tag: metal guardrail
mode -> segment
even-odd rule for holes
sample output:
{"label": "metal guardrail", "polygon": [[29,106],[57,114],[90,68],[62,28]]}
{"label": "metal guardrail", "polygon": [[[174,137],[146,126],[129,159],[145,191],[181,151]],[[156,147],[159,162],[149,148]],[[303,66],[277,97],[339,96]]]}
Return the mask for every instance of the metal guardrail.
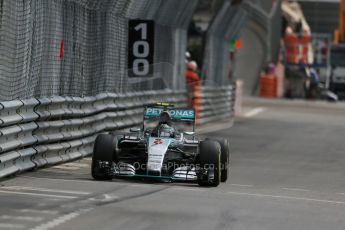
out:
{"label": "metal guardrail", "polygon": [[[187,102],[187,95],[185,91],[161,90],[163,91],[150,91],[120,94],[110,93],[105,93],[92,97],[60,97],[20,100],[0,103],[0,178],[28,170],[70,161],[92,154],[94,140],[99,133],[124,129],[141,124],[143,107],[158,101],[165,101],[183,107]],[[232,116],[234,100],[233,86],[224,87],[202,87],[201,123],[204,123]]]}
{"label": "metal guardrail", "polygon": [[143,106],[154,103],[158,100],[167,101],[181,106],[185,106],[186,100],[186,95],[184,91],[180,91],[163,90],[161,91],[149,91],[119,94],[111,93],[103,93],[93,97],[62,97],[58,96],[47,98],[8,101],[0,103],[0,177],[6,176],[27,170],[56,164],[77,159],[91,154],[95,138],[100,132],[112,131],[126,128],[140,124],[142,117],[142,110]]}
{"label": "metal guardrail", "polygon": [[228,86],[217,87],[203,86],[201,89],[201,95],[202,93],[201,101],[200,120],[200,124],[202,124],[214,121],[221,119],[230,118],[234,116],[235,92],[235,85],[230,85]]}

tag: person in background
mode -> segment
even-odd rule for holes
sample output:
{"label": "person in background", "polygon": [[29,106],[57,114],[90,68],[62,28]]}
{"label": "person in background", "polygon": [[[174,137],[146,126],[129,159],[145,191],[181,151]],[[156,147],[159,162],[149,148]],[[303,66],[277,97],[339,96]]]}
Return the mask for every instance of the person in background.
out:
{"label": "person in background", "polygon": [[189,51],[186,51],[185,56],[185,60],[186,66],[191,60],[192,62],[191,58],[191,55]]}
{"label": "person in background", "polygon": [[187,65],[187,69],[185,75],[188,93],[188,105],[191,109],[193,106],[193,102],[195,95],[194,93],[199,89],[201,82],[200,78],[197,72],[198,66],[196,62],[194,61],[189,61]]}
{"label": "person in background", "polygon": [[307,99],[315,99],[318,97],[318,93],[319,89],[318,87],[320,80],[319,74],[318,73],[315,69],[311,67],[307,67],[305,73],[306,71],[305,88],[305,94]]}

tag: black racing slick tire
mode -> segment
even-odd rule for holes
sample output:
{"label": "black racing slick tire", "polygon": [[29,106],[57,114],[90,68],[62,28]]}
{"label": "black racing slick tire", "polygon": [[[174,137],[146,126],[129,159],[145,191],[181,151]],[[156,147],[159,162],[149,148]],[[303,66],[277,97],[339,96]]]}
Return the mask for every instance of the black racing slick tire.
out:
{"label": "black racing slick tire", "polygon": [[229,144],[228,140],[223,138],[219,138],[213,139],[207,138],[207,140],[212,140],[216,141],[220,144],[221,148],[221,182],[226,182],[228,178],[230,165],[230,155]]}
{"label": "black racing slick tire", "polygon": [[229,166],[230,162],[229,157],[229,144],[227,139],[219,139],[216,141],[220,144],[221,148],[221,182],[226,182],[228,178],[229,170]]}
{"label": "black racing slick tire", "polygon": [[197,179],[200,186],[215,187],[219,185],[221,178],[221,148],[220,144],[216,141],[208,140],[200,142],[199,146],[198,165]]}
{"label": "black racing slick tire", "polygon": [[[112,177],[111,169],[113,162],[115,159],[115,150],[117,147],[117,138],[114,138],[114,136],[107,134],[101,134],[99,135],[98,135],[95,141],[92,158],[91,171],[92,177],[97,180],[111,180],[113,176]],[[100,166],[100,162],[107,165]]]}
{"label": "black racing slick tire", "polygon": [[124,137],[126,133],[124,132],[114,131],[109,133],[111,134],[109,135],[113,135],[112,136],[117,138],[120,139]]}

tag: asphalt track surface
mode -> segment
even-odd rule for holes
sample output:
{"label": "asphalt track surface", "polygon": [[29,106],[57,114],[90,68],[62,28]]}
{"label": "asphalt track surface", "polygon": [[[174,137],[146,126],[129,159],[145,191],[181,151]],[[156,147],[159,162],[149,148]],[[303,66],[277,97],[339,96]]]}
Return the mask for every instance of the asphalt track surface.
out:
{"label": "asphalt track surface", "polygon": [[319,230],[345,230],[345,105],[330,105],[322,103],[286,102],[280,103],[263,100],[251,99],[246,102],[242,117],[237,119],[234,127],[229,129],[226,125],[219,123],[201,129],[203,135],[214,136],[223,136],[229,139],[231,146],[231,169],[229,181],[216,188],[201,188],[194,184],[158,183],[136,181],[116,180],[109,182],[92,181],[90,174],[90,159],[86,159],[16,176],[0,182],[0,229],[28,229],[32,230],[61,229],[83,230],[87,229],[158,230],[164,229],[169,230],[183,229],[196,230],[210,229],[259,230]]}

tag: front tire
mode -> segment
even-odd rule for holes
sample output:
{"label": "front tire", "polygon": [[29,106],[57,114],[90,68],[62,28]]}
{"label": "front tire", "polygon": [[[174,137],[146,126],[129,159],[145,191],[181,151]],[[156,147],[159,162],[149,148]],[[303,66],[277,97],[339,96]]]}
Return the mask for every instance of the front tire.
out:
{"label": "front tire", "polygon": [[228,140],[223,138],[219,138],[213,139],[207,138],[207,140],[211,140],[215,141],[219,143],[221,147],[221,182],[226,182],[228,178],[230,163],[230,159],[229,154],[230,156],[229,144]]}
{"label": "front tire", "polygon": [[[91,172],[92,177],[97,180],[111,180],[112,178],[111,168],[115,159],[115,149],[117,148],[117,144],[116,142],[117,138],[115,138],[111,135],[107,134],[102,134],[98,135],[95,141],[93,153],[92,157]],[[100,166],[100,162],[107,165]]]}
{"label": "front tire", "polygon": [[199,148],[198,163],[199,164],[198,171],[198,184],[201,186],[216,187],[219,185],[221,178],[221,147],[219,143],[215,141],[209,140],[205,140],[199,144]]}

